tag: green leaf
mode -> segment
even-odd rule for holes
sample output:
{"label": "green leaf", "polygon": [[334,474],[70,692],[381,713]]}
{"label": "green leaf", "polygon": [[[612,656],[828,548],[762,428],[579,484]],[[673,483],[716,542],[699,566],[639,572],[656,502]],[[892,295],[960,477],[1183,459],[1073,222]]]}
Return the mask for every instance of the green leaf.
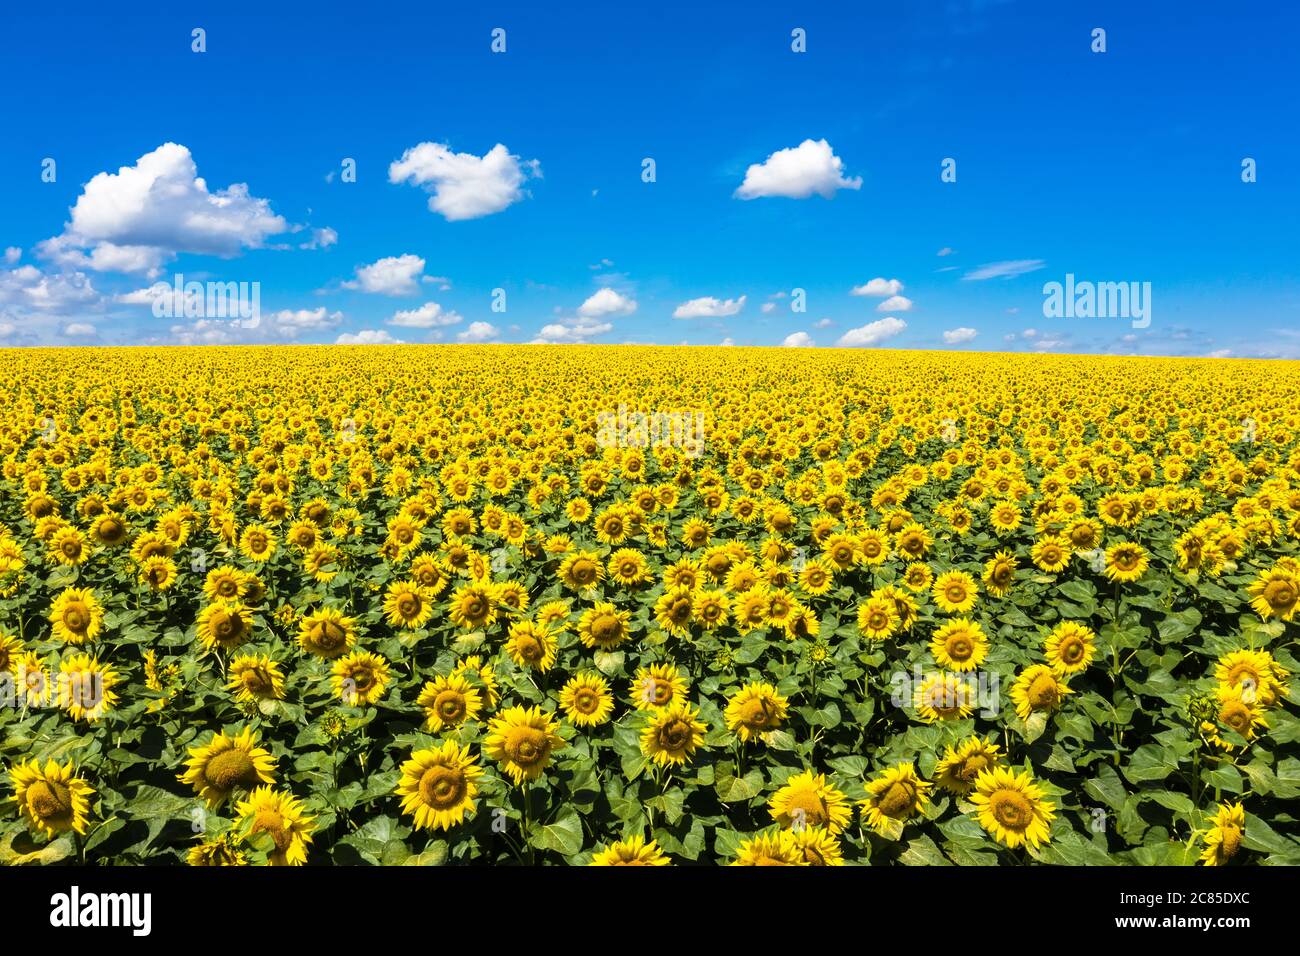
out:
{"label": "green leaf", "polygon": [[718,768],[714,786],[720,800],[725,803],[733,803],[752,799],[762,792],[764,784],[763,773],[757,769],[751,769],[742,777],[737,777],[733,769],[729,766]]}
{"label": "green leaf", "polygon": [[24,830],[12,831],[0,840],[0,865],[11,866],[34,864],[46,865],[59,862],[73,855],[75,850],[71,839],[65,836],[43,846],[36,844]]}
{"label": "green leaf", "polygon": [[905,865],[914,866],[947,866],[953,864],[945,857],[931,838],[924,835],[920,835],[909,840],[906,850],[899,856],[899,861]]}
{"label": "green leaf", "polygon": [[563,809],[555,820],[537,828],[530,836],[530,841],[533,846],[542,850],[551,850],[559,853],[563,856],[571,856],[581,851],[583,843],[583,831],[581,819],[577,813],[570,809]]}

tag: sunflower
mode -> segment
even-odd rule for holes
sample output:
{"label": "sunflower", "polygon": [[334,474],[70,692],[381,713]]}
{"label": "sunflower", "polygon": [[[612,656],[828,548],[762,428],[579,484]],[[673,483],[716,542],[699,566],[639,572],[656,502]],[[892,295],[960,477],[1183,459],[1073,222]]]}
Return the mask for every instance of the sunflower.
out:
{"label": "sunflower", "polygon": [[277,548],[276,536],[267,527],[257,524],[253,524],[246,527],[239,539],[239,549],[248,559],[257,563],[267,562],[275,553]]}
{"label": "sunflower", "polygon": [[515,706],[505,710],[489,722],[489,734],[484,745],[488,754],[502,766],[517,785],[538,779],[544,772],[554,752],[566,746],[565,741],[556,733],[558,726],[552,715],[536,707]]}
{"label": "sunflower", "polygon": [[593,607],[584,612],[579,621],[578,627],[580,639],[584,646],[609,651],[630,639],[630,612],[618,609],[611,602],[597,602]]}
{"label": "sunflower", "polygon": [[1041,570],[1048,573],[1058,573],[1068,566],[1072,551],[1071,546],[1067,538],[1056,536],[1048,536],[1040,539],[1032,546],[1031,555],[1034,564]]}
{"label": "sunflower", "polygon": [[199,638],[205,648],[211,650],[218,648],[225,650],[233,650],[247,641],[251,637],[252,621],[250,609],[240,602],[218,601],[206,606],[199,614],[197,632]]}
{"label": "sunflower", "polygon": [[431,618],[434,609],[432,592],[412,581],[395,581],[387,587],[383,604],[386,619],[391,626],[413,629],[421,627]]}
{"label": "sunflower", "polygon": [[577,726],[590,727],[598,726],[608,720],[613,708],[613,701],[607,682],[597,674],[583,673],[575,676],[568,681],[561,690],[559,701],[561,707],[572,722]]}
{"label": "sunflower", "polygon": [[554,636],[544,624],[527,621],[518,621],[511,624],[509,630],[509,638],[505,646],[506,651],[517,666],[545,673],[554,665],[558,651],[558,644]]}
{"label": "sunflower", "polygon": [[932,596],[937,606],[943,611],[950,614],[964,614],[970,611],[976,604],[978,593],[976,582],[968,573],[958,570],[952,570],[939,575],[932,586]]}
{"label": "sunflower", "polygon": [[681,765],[687,763],[693,754],[702,744],[707,729],[704,723],[700,721],[698,711],[690,704],[680,702],[653,711],[641,735],[641,750],[645,756],[660,765]]}
{"label": "sunflower", "polygon": [[84,534],[74,527],[68,526],[58,530],[49,540],[48,545],[50,560],[56,564],[68,567],[75,567],[85,563],[92,555]]}
{"label": "sunflower", "polygon": [[70,831],[85,836],[91,800],[96,791],[83,779],[74,775],[72,761],[63,766],[48,758],[43,768],[36,758],[11,766],[10,777],[15,792],[12,799],[18,804],[21,817],[52,840],[58,835]]}
{"label": "sunflower", "polygon": [[1094,659],[1096,635],[1087,625],[1066,621],[1057,625],[1045,639],[1044,654],[1049,664],[1060,674],[1071,675],[1085,671]]}
{"label": "sunflower", "polygon": [[692,601],[692,620],[701,625],[702,629],[706,631],[712,631],[725,624],[728,618],[729,602],[725,593],[720,590],[709,590],[701,589],[694,594]]}
{"label": "sunflower", "polygon": [[246,591],[246,576],[236,568],[227,565],[211,569],[206,574],[203,589],[204,595],[209,602],[224,601],[237,601],[243,597]]}
{"label": "sunflower", "polygon": [[53,637],[68,644],[81,645],[96,639],[101,630],[105,612],[91,589],[66,588],[55,599],[48,618],[53,626]]}
{"label": "sunflower", "polygon": [[238,834],[230,831],[212,840],[205,841],[187,851],[186,864],[193,867],[247,866],[247,858],[240,846]]}
{"label": "sunflower", "polygon": [[1020,719],[1027,721],[1034,712],[1048,713],[1059,709],[1065,696],[1073,692],[1054,670],[1052,666],[1041,664],[1028,666],[1016,679],[1011,690],[1011,696],[1016,708],[1016,712]]}
{"label": "sunflower", "polygon": [[1200,857],[1205,866],[1224,866],[1240,851],[1246,827],[1245,811],[1242,803],[1236,803],[1220,803],[1216,808],[1216,812],[1210,827],[1203,837],[1205,848]]}
{"label": "sunflower", "polygon": [[0,632],[0,673],[13,672],[26,646],[23,641]]}
{"label": "sunflower", "polygon": [[998,745],[990,739],[971,737],[959,743],[956,747],[948,746],[943,757],[934,768],[935,781],[940,787],[957,796],[965,796],[974,789],[976,779],[984,771],[1001,765],[1003,758]]}
{"label": "sunflower", "polygon": [[303,617],[300,623],[297,639],[300,648],[310,654],[327,660],[342,656],[353,648],[357,639],[356,620],[333,608],[323,608]]}
{"label": "sunflower", "polygon": [[779,826],[799,831],[815,827],[823,827],[833,834],[840,832],[847,826],[851,818],[851,808],[845,795],[827,782],[824,775],[807,770],[788,778],[786,782],[769,800],[769,812]]}
{"label": "sunflower", "polygon": [[836,866],[845,865],[838,837],[824,827],[806,827],[792,831],[797,846],[806,863],[812,866]]}
{"label": "sunflower", "polygon": [[929,801],[928,793],[932,785],[924,780],[916,773],[913,763],[909,761],[887,768],[874,780],[866,784],[867,799],[860,802],[865,825],[880,833],[884,833],[922,811]]}
{"label": "sunflower", "polygon": [[477,780],[483,772],[467,747],[463,747],[454,740],[447,740],[439,748],[416,750],[401,766],[401,776],[395,792],[402,799],[401,810],[413,816],[416,829],[447,830],[463,821],[467,815],[473,816],[476,810]]}
{"label": "sunflower", "polygon": [[461,673],[448,676],[440,675],[425,683],[417,699],[417,703],[425,712],[425,728],[434,732],[447,728],[457,727],[465,721],[477,719],[483,707],[483,696]]}
{"label": "sunflower", "polygon": [[1214,679],[1224,686],[1243,689],[1243,696],[1250,697],[1264,707],[1273,707],[1281,697],[1285,697],[1289,692],[1287,681],[1290,673],[1276,661],[1268,651],[1258,650],[1237,650],[1221,656],[1215,664]]}
{"label": "sunflower", "polygon": [[122,680],[115,668],[101,664],[97,659],[88,654],[77,654],[60,663],[57,681],[59,707],[67,711],[72,720],[97,721],[113,710],[119,698],[112,690]]}
{"label": "sunflower", "polygon": [[639,834],[634,834],[625,839],[611,844],[606,848],[594,853],[589,866],[661,866],[670,865],[671,861],[654,840],[647,840]]}
{"label": "sunflower", "polygon": [[685,697],[688,685],[675,663],[667,662],[639,668],[632,682],[630,700],[638,710],[654,710],[672,705]]}
{"label": "sunflower", "polygon": [[489,627],[497,620],[497,594],[489,582],[484,579],[459,587],[450,598],[450,617],[457,626],[466,629],[472,629]]}
{"label": "sunflower", "polygon": [[781,727],[788,715],[788,702],[771,683],[751,682],[738,689],[729,699],[724,712],[726,725],[737,734],[741,741],[746,742]]}
{"label": "sunflower", "polygon": [[1256,580],[1249,585],[1247,589],[1251,599],[1251,607],[1265,620],[1273,616],[1283,621],[1291,621],[1300,603],[1300,575],[1292,569],[1275,566],[1260,573]]}
{"label": "sunflower", "polygon": [[884,640],[893,634],[899,627],[899,617],[896,603],[885,596],[873,596],[858,607],[858,629],[864,638],[874,641]]}
{"label": "sunflower", "polygon": [[[818,557],[806,563],[803,569],[799,574],[799,586],[802,591],[811,596],[820,596],[828,593],[834,583],[835,566],[829,561],[823,557]],[[732,590],[747,590],[744,588],[737,588],[732,585],[740,582],[736,582],[729,576],[727,583]]]}
{"label": "sunflower", "polygon": [[139,580],[155,592],[162,592],[170,589],[176,581],[178,576],[176,564],[171,558],[160,556],[153,556],[145,560],[139,571]]}
{"label": "sunflower", "polygon": [[979,823],[999,842],[1012,849],[1025,844],[1035,847],[1050,841],[1049,822],[1055,815],[1055,805],[1047,799],[1028,771],[1017,774],[1007,768],[996,766],[980,773],[975,782],[975,792],[970,795],[970,802],[977,808]]}
{"label": "sunflower", "polygon": [[1109,547],[1105,553],[1104,573],[1109,579],[1120,582],[1133,582],[1142,577],[1149,565],[1148,553],[1139,545],[1131,542],[1122,542]]}
{"label": "sunflower", "polygon": [[607,562],[608,573],[611,579],[623,585],[633,585],[647,581],[650,576],[648,565],[643,555],[634,549],[625,548],[614,551]]}
{"label": "sunflower", "polygon": [[260,786],[236,806],[243,835],[248,838],[264,834],[270,837],[274,848],[267,859],[268,865],[304,865],[307,859],[307,847],[312,841],[313,818],[305,814],[302,802],[286,792],[275,791],[271,786]]}
{"label": "sunflower", "polygon": [[[681,637],[689,633],[689,624],[693,615],[693,603],[691,589],[684,587],[670,587],[657,600],[654,607],[656,623],[670,634]],[[764,611],[767,606],[764,598]],[[750,592],[751,596],[756,592]]]}
{"label": "sunflower", "polygon": [[223,804],[236,789],[250,789],[259,785],[274,783],[275,759],[270,752],[259,746],[252,728],[246,727],[233,737],[221,732],[215,733],[206,745],[190,748],[185,772],[177,776],[179,780],[192,786],[196,794],[214,808]]}
{"label": "sunflower", "polygon": [[365,706],[375,703],[383,697],[390,677],[390,669],[388,661],[380,655],[364,651],[353,651],[334,663],[331,672],[334,691],[345,704],[352,706]]}
{"label": "sunflower", "polygon": [[972,678],[940,672],[924,678],[914,692],[913,703],[918,719],[929,724],[939,720],[953,720],[962,719],[969,716],[976,702],[976,693]]}
{"label": "sunflower", "polygon": [[499,698],[494,669],[490,663],[484,664],[478,655],[471,655],[458,662],[452,672],[453,676],[461,676],[472,675],[481,687],[488,707],[493,708],[497,705]]}
{"label": "sunflower", "polygon": [[[888,538],[881,532],[875,529],[867,529],[858,534],[857,553],[859,561],[869,566],[875,566],[884,562],[889,556],[889,547]],[[920,549],[923,554],[924,549]]]}
{"label": "sunflower", "polygon": [[787,830],[773,830],[768,832],[757,834],[741,842],[737,852],[737,859],[730,865],[737,866],[800,866],[809,865],[794,834]]}
{"label": "sunflower", "polygon": [[560,578],[564,585],[572,590],[579,591],[594,587],[603,579],[604,571],[597,553],[583,550],[567,555],[561,563],[559,571]]}
{"label": "sunflower", "polygon": [[279,664],[265,654],[244,654],[234,658],[229,664],[227,687],[239,702],[248,702],[268,700],[281,700],[284,696],[284,676]]}
{"label": "sunflower", "polygon": [[916,562],[911,564],[904,570],[903,583],[909,590],[918,593],[928,590],[931,586],[933,581],[933,572],[928,564],[921,562]]}
{"label": "sunflower", "polygon": [[989,647],[989,641],[982,627],[975,621],[963,617],[949,620],[935,630],[929,648],[937,664],[941,667],[961,672],[975,670],[986,658]]}
{"label": "sunflower", "polygon": [[1267,728],[1267,721],[1255,691],[1243,685],[1231,686],[1220,685],[1215,690],[1218,707],[1218,719],[1221,724],[1229,728],[1248,741],[1254,738],[1258,729]]}

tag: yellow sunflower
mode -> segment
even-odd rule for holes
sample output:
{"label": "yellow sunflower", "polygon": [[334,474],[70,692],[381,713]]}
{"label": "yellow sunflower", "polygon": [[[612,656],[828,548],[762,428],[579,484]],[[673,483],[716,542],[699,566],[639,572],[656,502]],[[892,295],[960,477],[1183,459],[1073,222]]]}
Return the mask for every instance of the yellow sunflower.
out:
{"label": "yellow sunflower", "polygon": [[730,865],[737,866],[800,866],[809,865],[794,834],[790,830],[777,830],[758,834],[742,841],[738,849],[737,859]]}
{"label": "yellow sunflower", "polygon": [[1202,838],[1206,847],[1199,858],[1205,866],[1223,866],[1239,853],[1246,826],[1245,811],[1242,803],[1222,803],[1218,805],[1211,826]]}
{"label": "yellow sunflower", "polygon": [[260,746],[252,729],[246,727],[236,735],[228,736],[223,732],[216,732],[206,745],[190,748],[185,771],[177,776],[179,780],[192,786],[196,794],[211,807],[221,806],[236,789],[250,789],[259,785],[274,783],[275,759],[270,752]]}
{"label": "yellow sunflower", "polygon": [[1088,626],[1075,622],[1068,621],[1058,624],[1045,638],[1044,653],[1048,663],[1059,673],[1069,675],[1085,671],[1094,659],[1096,635]]}
{"label": "yellow sunflower", "polygon": [[272,850],[268,858],[268,865],[304,865],[307,859],[307,847],[311,844],[314,819],[306,814],[302,802],[286,792],[275,791],[271,786],[260,786],[236,806],[236,812],[240,819],[241,830],[246,839],[265,834],[271,839]]}
{"label": "yellow sunflower", "polygon": [[707,728],[699,718],[698,711],[688,703],[680,702],[653,711],[641,735],[641,750],[645,756],[660,765],[682,765],[688,762],[694,753],[702,744]]}
{"label": "yellow sunflower", "polygon": [[729,698],[724,714],[725,723],[742,741],[747,742],[782,726],[788,715],[788,700],[778,692],[774,685],[764,682],[752,682],[743,686]]}
{"label": "yellow sunflower", "polygon": [[446,728],[456,727],[468,720],[477,719],[483,707],[482,694],[461,673],[448,676],[440,675],[425,683],[417,699],[417,704],[425,711],[425,725],[428,730],[436,732]]}
{"label": "yellow sunflower", "polygon": [[909,761],[888,768],[866,785],[867,799],[860,802],[865,825],[882,833],[901,824],[923,810],[929,801],[928,793],[932,785],[923,779],[916,773],[913,763]]}
{"label": "yellow sunflower", "polygon": [[1028,666],[1016,679],[1011,690],[1011,696],[1016,708],[1016,712],[1021,720],[1027,720],[1035,712],[1050,713],[1060,708],[1065,696],[1073,692],[1054,670],[1052,666],[1041,664]]}
{"label": "yellow sunflower", "polygon": [[639,834],[634,834],[626,839],[612,843],[608,847],[593,854],[590,866],[663,866],[670,865],[671,861],[654,840],[647,840]]}
{"label": "yellow sunflower", "polygon": [[113,710],[119,698],[113,690],[122,680],[115,668],[102,664],[89,654],[77,654],[61,662],[57,680],[58,700],[60,708],[66,710],[73,720],[97,721]]}
{"label": "yellow sunflower", "polygon": [[799,831],[814,827],[823,827],[833,834],[839,832],[847,826],[851,818],[851,810],[847,796],[826,781],[824,774],[814,774],[812,770],[806,770],[788,778],[786,782],[769,800],[769,812],[779,826]]}
{"label": "yellow sunflower", "polygon": [[235,695],[236,700],[243,702],[284,699],[284,675],[278,663],[265,654],[244,654],[234,658],[229,665],[227,688]]}
{"label": "yellow sunflower", "polygon": [[1109,579],[1120,582],[1133,582],[1142,577],[1149,565],[1149,558],[1146,550],[1136,543],[1128,542],[1121,542],[1106,549],[1105,556],[1104,573]]}
{"label": "yellow sunflower", "polygon": [[368,706],[383,698],[390,676],[390,667],[388,661],[380,655],[365,651],[354,651],[335,661],[331,671],[333,689],[336,695],[346,704],[352,706]]}
{"label": "yellow sunflower", "polygon": [[669,661],[638,668],[632,683],[630,700],[638,710],[653,710],[668,706],[683,699],[687,693],[688,685],[677,666]]}
{"label": "yellow sunflower", "polygon": [[631,612],[617,609],[613,603],[598,602],[581,616],[578,626],[579,636],[584,646],[608,651],[617,647],[632,637],[629,626]]}
{"label": "yellow sunflower", "polygon": [[1055,805],[1047,799],[1028,771],[1017,774],[1006,767],[994,767],[980,773],[976,780],[974,793],[969,796],[970,802],[977,808],[979,823],[999,842],[1012,849],[1025,844],[1035,847],[1050,841],[1049,823],[1055,815]]}
{"label": "yellow sunflower", "polygon": [[932,597],[938,607],[947,614],[965,614],[975,606],[978,595],[978,588],[973,578],[964,571],[953,570],[942,573],[936,578],[932,587]]}
{"label": "yellow sunflower", "polygon": [[333,608],[323,608],[303,617],[300,623],[297,639],[299,646],[308,653],[327,660],[342,656],[353,648],[357,639],[356,620]]}
{"label": "yellow sunflower", "polygon": [[218,601],[205,606],[199,615],[197,630],[198,637],[206,649],[234,650],[250,639],[252,627],[252,611],[240,602]]}
{"label": "yellow sunflower", "polygon": [[613,708],[613,699],[606,681],[597,674],[583,673],[575,676],[568,681],[561,690],[559,700],[561,708],[576,726],[591,727],[598,726],[608,720]]}
{"label": "yellow sunflower", "polygon": [[558,726],[552,715],[536,707],[515,706],[505,710],[489,722],[489,734],[484,745],[486,752],[503,767],[516,784],[538,779],[544,772],[554,752],[566,746],[565,741],[556,733]]}
{"label": "yellow sunflower", "polygon": [[48,618],[51,623],[54,637],[68,644],[81,645],[96,639],[101,630],[105,612],[91,589],[66,588],[55,599]]}
{"label": "yellow sunflower", "polygon": [[509,630],[509,638],[505,646],[507,652],[514,663],[518,666],[545,673],[554,665],[558,651],[558,643],[548,628],[543,624],[526,621],[518,621],[511,624]]}
{"label": "yellow sunflower", "polygon": [[937,763],[934,771],[935,781],[940,787],[957,796],[965,796],[974,789],[976,780],[982,772],[1001,765],[1003,758],[998,744],[987,738],[971,737],[959,743],[956,747],[948,746],[942,759]]}
{"label": "yellow sunflower", "polygon": [[962,672],[975,670],[986,658],[989,647],[989,641],[982,627],[975,621],[963,617],[952,619],[939,626],[933,634],[929,648],[935,660],[940,667]]}
{"label": "yellow sunflower", "polygon": [[412,581],[395,581],[387,587],[383,604],[386,620],[392,626],[412,629],[422,627],[432,615],[434,609],[432,592]]}
{"label": "yellow sunflower", "polygon": [[447,740],[439,748],[416,750],[401,766],[401,776],[395,794],[402,798],[401,810],[413,816],[416,829],[447,830],[463,821],[467,815],[472,817],[476,810],[477,780],[483,772],[467,747],[463,747],[454,740]]}
{"label": "yellow sunflower", "polygon": [[69,831],[85,836],[89,815],[91,799],[96,791],[83,779],[74,775],[72,761],[63,766],[49,758],[43,768],[38,760],[32,759],[11,766],[10,776],[14,791],[13,800],[17,803],[21,817],[50,839]]}

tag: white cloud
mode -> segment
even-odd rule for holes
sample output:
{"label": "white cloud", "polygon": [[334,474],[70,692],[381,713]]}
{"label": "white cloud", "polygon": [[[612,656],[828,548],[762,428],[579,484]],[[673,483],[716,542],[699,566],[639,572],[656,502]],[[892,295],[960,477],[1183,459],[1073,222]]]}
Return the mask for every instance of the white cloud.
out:
{"label": "white cloud", "polygon": [[820,329],[828,328],[834,325],[834,321],[829,318],[823,318],[814,323],[814,327]]}
{"label": "white cloud", "polygon": [[773,312],[776,308],[776,304],[772,302],[767,302],[762,304],[761,309],[762,313],[769,313]]}
{"label": "white cloud", "polygon": [[693,299],[679,305],[673,312],[673,319],[689,319],[707,317],[725,317],[734,315],[740,312],[743,307],[747,297],[743,294],[737,299],[718,300],[718,298],[710,296]]}
{"label": "white cloud", "polygon": [[402,340],[396,339],[385,330],[364,329],[356,333],[344,333],[339,335],[334,344],[345,345],[397,344],[402,344]]}
{"label": "white cloud", "polygon": [[22,252],[21,247],[5,247],[4,254],[4,262],[9,265],[15,264],[21,258]]}
{"label": "white cloud", "polygon": [[815,141],[808,139],[795,148],[782,149],[773,153],[762,163],[749,165],[743,182],[732,194],[737,198],[748,200],[761,197],[807,198],[815,193],[830,199],[838,189],[860,189],[862,182],[860,177],[847,179],[842,176],[843,161],[834,154],[826,139]]}
{"label": "white cloud", "polygon": [[955,250],[950,247],[945,246],[937,252],[937,256],[941,257],[945,257],[954,254]]}
{"label": "white cloud", "polygon": [[444,310],[440,304],[433,302],[427,302],[417,309],[396,311],[387,324],[411,328],[429,328],[454,325],[462,321],[462,316],[453,310]]}
{"label": "white cloud", "polygon": [[903,332],[908,327],[904,321],[891,316],[872,322],[860,327],[848,331],[835,343],[839,347],[868,347],[876,345]]}
{"label": "white cloud", "polygon": [[724,347],[734,347],[735,343],[731,337],[725,337],[719,344],[719,346]]}
{"label": "white cloud", "polygon": [[427,207],[450,221],[473,219],[499,212],[528,195],[521,187],[529,175],[541,176],[540,166],[536,160],[521,163],[519,157],[511,154],[503,144],[497,144],[482,157],[467,153],[453,153],[446,145],[424,142],[406,150],[400,159],[389,165],[389,181],[396,184],[407,182],[432,192]]}
{"label": "white cloud", "polygon": [[584,301],[578,309],[578,315],[587,318],[597,318],[612,315],[629,315],[635,312],[638,304],[633,298],[624,295],[609,287],[603,287]]}
{"label": "white cloud", "polygon": [[11,306],[21,309],[29,309],[48,314],[64,314],[71,310],[82,311],[87,307],[96,306],[102,301],[89,278],[82,272],[46,273],[31,264],[8,271],[0,270],[0,306]]}
{"label": "white cloud", "polygon": [[781,343],[782,347],[793,348],[806,348],[815,347],[815,342],[805,331],[800,331],[788,335]]}
{"label": "white cloud", "polygon": [[971,341],[976,337],[978,333],[976,329],[969,327],[959,327],[954,329],[943,331],[943,339],[945,343],[950,345],[961,344]]}
{"label": "white cloud", "polygon": [[1225,358],[1230,357],[1233,353],[1233,349],[1228,348],[1211,351],[1207,355],[1208,358]]}
{"label": "white cloud", "polygon": [[315,309],[281,310],[273,313],[268,317],[276,330],[282,334],[292,337],[304,331],[314,331],[336,326],[344,316],[338,311],[330,312],[323,306]]}
{"label": "white cloud", "polygon": [[902,292],[904,288],[903,282],[895,278],[889,280],[882,277],[876,277],[861,285],[855,287],[850,290],[850,294],[856,296],[864,296],[881,297],[894,296]]}
{"label": "white cloud", "polygon": [[586,317],[578,316],[542,326],[532,344],[551,344],[567,342],[582,342],[588,339],[608,332],[613,329],[613,324]]}
{"label": "white cloud", "polygon": [[1027,328],[1022,332],[1022,336],[1027,339],[1031,339],[1035,337],[1040,333],[1034,328]]}
{"label": "white cloud", "polygon": [[1027,259],[1023,260],[1011,260],[984,264],[962,276],[964,280],[982,281],[995,278],[1001,278],[1008,279],[1044,268],[1045,264],[1044,260],[1038,259]]}
{"label": "white cloud", "polygon": [[63,334],[70,337],[87,337],[96,335],[96,328],[92,325],[88,323],[71,323],[64,328]]}
{"label": "white cloud", "polygon": [[104,271],[152,273],[181,251],[231,258],[245,249],[263,247],[268,236],[286,232],[290,224],[272,211],[268,200],[252,196],[246,184],[237,183],[211,193],[186,146],[168,142],[114,173],[102,172],[92,177],[77,200],[62,234],[40,244],[40,253],[61,264]]}
{"label": "white cloud", "polygon": [[499,337],[499,330],[490,323],[483,321],[474,321],[466,329],[457,336],[458,340],[465,343],[480,343],[495,340]]}
{"label": "white cloud", "polygon": [[913,306],[912,300],[902,295],[894,295],[878,304],[877,311],[884,311],[893,312],[898,311],[903,312],[910,311]]}
{"label": "white cloud", "polygon": [[417,281],[425,266],[425,259],[412,254],[404,254],[400,256],[382,258],[371,264],[355,268],[357,279],[341,283],[344,288],[355,289],[369,293],[397,296],[410,295],[419,290]]}
{"label": "white cloud", "polygon": [[312,229],[312,238],[308,241],[299,244],[299,249],[311,250],[327,248],[337,243],[338,237],[337,231],[329,227]]}

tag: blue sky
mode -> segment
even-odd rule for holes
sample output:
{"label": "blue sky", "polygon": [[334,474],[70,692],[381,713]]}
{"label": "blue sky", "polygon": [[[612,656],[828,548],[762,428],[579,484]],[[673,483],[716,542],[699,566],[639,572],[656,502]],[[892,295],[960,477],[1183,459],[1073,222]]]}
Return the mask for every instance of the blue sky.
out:
{"label": "blue sky", "polygon": [[[10,4],[0,11],[0,83],[7,92],[0,156],[0,345],[382,341],[550,341],[832,346],[1300,357],[1300,194],[1294,46],[1300,15],[1286,3],[900,1],[874,4],[493,4],[479,13],[410,5],[138,4],[111,18],[88,4]],[[1128,317],[1046,317],[1043,286],[1069,274],[1080,281],[1150,283],[1150,325],[1136,329]],[[205,316],[157,316],[151,305],[179,273],[191,281],[259,283],[258,324]],[[505,53],[492,53],[492,29],[505,29]],[[1242,182],[1244,158],[1255,159],[1257,182]],[[806,30],[806,53],[792,51],[793,29]],[[1106,52],[1093,53],[1093,28],[1105,29]],[[956,160],[956,182],[941,181],[944,159]],[[343,182],[343,159],[356,160],[356,182]],[[205,30],[206,52],[193,52],[192,29]],[[655,160],[655,182],[643,182],[643,159]]]}

